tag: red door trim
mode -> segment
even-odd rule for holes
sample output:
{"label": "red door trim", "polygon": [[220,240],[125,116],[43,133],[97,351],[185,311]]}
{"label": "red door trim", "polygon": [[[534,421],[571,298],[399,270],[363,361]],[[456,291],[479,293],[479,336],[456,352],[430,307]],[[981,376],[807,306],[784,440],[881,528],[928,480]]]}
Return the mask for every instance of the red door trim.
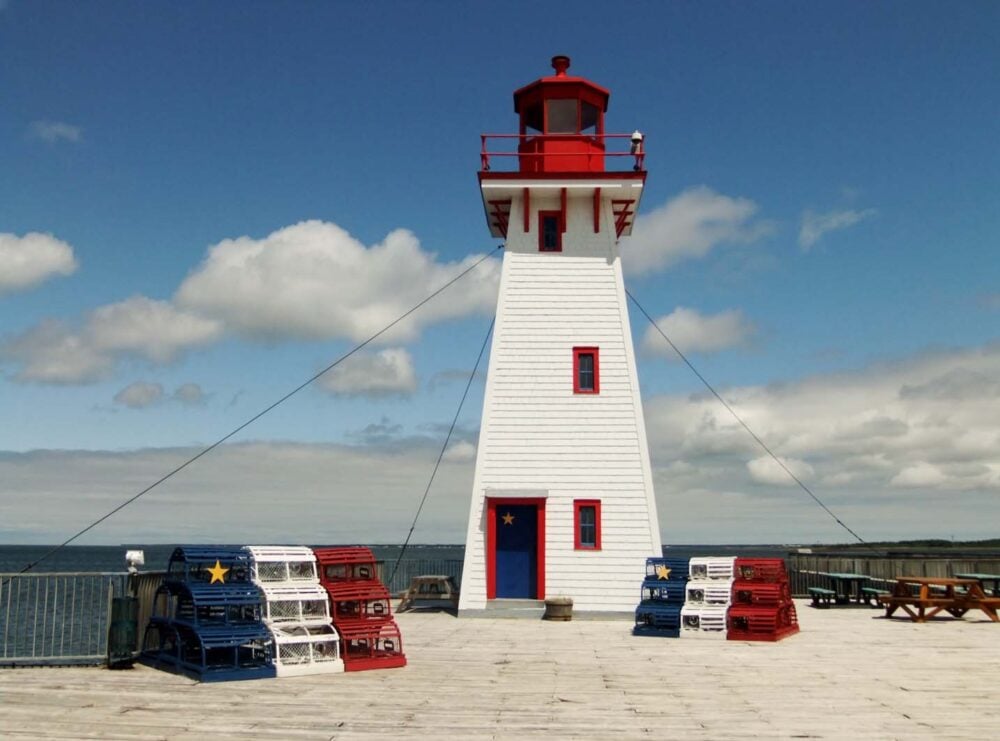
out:
{"label": "red door trim", "polygon": [[537,563],[535,599],[545,599],[545,498],[486,497],[486,569],[487,599],[496,599],[496,508],[505,504],[516,505],[534,505],[536,509],[537,526],[536,547],[536,559]]}

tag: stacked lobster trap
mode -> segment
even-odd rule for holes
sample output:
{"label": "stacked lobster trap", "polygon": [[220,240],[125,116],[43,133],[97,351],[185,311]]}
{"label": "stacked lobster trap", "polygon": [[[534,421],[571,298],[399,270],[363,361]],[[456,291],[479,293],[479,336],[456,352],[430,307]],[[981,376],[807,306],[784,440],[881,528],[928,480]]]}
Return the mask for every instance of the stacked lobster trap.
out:
{"label": "stacked lobster trap", "polygon": [[647,558],[645,578],[642,585],[640,605],[636,608],[634,634],[670,637],[709,637],[753,641],[776,641],[798,631],[796,613],[783,560],[779,558],[697,557],[691,559]]}
{"label": "stacked lobster trap", "polygon": [[370,549],[363,547],[314,548],[318,567],[320,584],[328,595],[333,623],[342,640],[342,657],[346,671],[398,667],[406,665],[400,631],[391,613],[390,594],[377,576],[374,556]]}
{"label": "stacked lobster trap", "polygon": [[320,585],[316,565],[316,558],[311,549],[303,547],[265,546],[245,546],[251,558],[251,578],[263,593],[263,620],[271,632],[275,646],[274,664],[278,676],[336,673],[344,671],[344,663],[340,654],[340,637],[332,623],[327,592]]}
{"label": "stacked lobster trap", "polygon": [[781,559],[765,559],[737,558],[735,564],[736,579],[733,585],[733,604],[729,611],[727,624],[730,640],[763,641],[776,641],[798,632],[797,616],[784,563]]}
{"label": "stacked lobster trap", "polygon": [[175,549],[171,556],[166,575],[154,598],[152,614],[144,634],[140,660],[144,663],[191,676],[202,681],[214,681],[273,677],[276,673],[272,660],[273,639],[262,619],[262,594],[250,579],[250,564],[248,554],[240,548],[186,546]]}
{"label": "stacked lobster trap", "polygon": [[646,562],[646,573],[641,589],[641,601],[635,612],[634,635],[675,637],[679,635],[681,627],[681,613],[685,598],[685,588],[688,577],[688,560],[672,558],[648,558]]}
{"label": "stacked lobster trap", "polygon": [[682,628],[682,635],[686,637],[712,637],[725,638],[727,633],[727,614],[732,598],[733,577],[735,557],[697,557],[690,559],[689,567],[690,579],[686,587],[685,603],[681,614]]}

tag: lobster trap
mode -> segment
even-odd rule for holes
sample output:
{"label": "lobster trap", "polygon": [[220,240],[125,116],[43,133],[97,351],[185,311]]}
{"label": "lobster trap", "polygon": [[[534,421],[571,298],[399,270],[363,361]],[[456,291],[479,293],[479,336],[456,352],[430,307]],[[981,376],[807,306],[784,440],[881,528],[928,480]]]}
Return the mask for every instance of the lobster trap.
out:
{"label": "lobster trap", "polygon": [[364,547],[326,547],[313,549],[317,562],[320,582],[325,586],[347,581],[374,581],[378,579],[375,559],[371,549]]}
{"label": "lobster trap", "polygon": [[787,604],[775,608],[735,605],[730,608],[727,621],[728,635],[728,640],[758,641],[778,641],[799,631],[794,604]]}
{"label": "lobster trap", "polygon": [[692,557],[689,564],[689,579],[694,580],[713,580],[717,579],[730,580],[734,579],[734,569],[735,557]]}
{"label": "lobster trap", "polygon": [[255,583],[264,584],[281,582],[304,583],[318,583],[318,574],[316,564],[316,558],[311,549],[303,547],[267,546],[246,546],[245,550],[251,555],[251,578]]}
{"label": "lobster trap", "polygon": [[377,623],[352,623],[340,628],[343,650],[342,654],[346,671],[355,671],[385,668],[401,667],[406,665],[406,658],[402,650],[402,640],[398,627],[394,621]]}
{"label": "lobster trap", "polygon": [[763,583],[787,583],[788,577],[784,561],[780,558],[749,558],[737,557],[734,566],[735,578],[741,581]]}
{"label": "lobster trap", "polygon": [[275,665],[277,676],[293,676],[343,672],[345,667],[340,648],[340,636],[332,624],[317,625],[271,626],[275,647]]}
{"label": "lobster trap", "polygon": [[716,605],[693,605],[685,604],[681,611],[681,637],[706,637],[725,638],[727,631],[727,607]]}
{"label": "lobster trap", "polygon": [[681,605],[647,602],[639,605],[635,611],[635,623],[633,629],[633,635],[671,637],[678,637],[680,631],[681,617]]}
{"label": "lobster trap", "polygon": [[694,580],[686,583],[686,593],[685,604],[700,605],[715,605],[725,607],[731,603],[733,579],[716,579],[714,580]]}

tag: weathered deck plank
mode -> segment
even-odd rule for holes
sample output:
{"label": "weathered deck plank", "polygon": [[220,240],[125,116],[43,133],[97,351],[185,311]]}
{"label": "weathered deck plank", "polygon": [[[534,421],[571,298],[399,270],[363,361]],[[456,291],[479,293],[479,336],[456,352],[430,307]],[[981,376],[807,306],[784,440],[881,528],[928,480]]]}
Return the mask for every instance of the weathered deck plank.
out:
{"label": "weathered deck plank", "polygon": [[203,684],[143,667],[120,672],[88,668],[13,669],[0,671],[0,737],[15,739],[315,739],[396,738],[403,734],[459,738],[740,738],[979,738],[993,735],[1000,717],[993,685],[1000,658],[1000,628],[984,619],[938,619],[922,625],[881,618],[881,611],[862,608],[815,610],[799,603],[801,633],[776,644],[631,637],[628,622],[575,621],[566,623],[493,619],[459,620],[441,613],[404,613],[398,617],[409,665],[403,669],[335,675]]}

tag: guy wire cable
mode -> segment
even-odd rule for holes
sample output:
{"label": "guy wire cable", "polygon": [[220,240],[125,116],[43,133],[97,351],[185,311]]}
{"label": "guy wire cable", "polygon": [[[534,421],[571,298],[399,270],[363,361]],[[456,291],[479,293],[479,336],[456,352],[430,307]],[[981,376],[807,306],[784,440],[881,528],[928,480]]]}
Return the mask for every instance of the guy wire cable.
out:
{"label": "guy wire cable", "polygon": [[778,464],[799,487],[804,491],[838,524],[862,544],[874,551],[879,552],[847,525],[802,482],[748,425],[725,400],[696,368],[684,354],[668,337],[628,289],[624,290],[628,297],[679,357],[697,377],[702,383],[768,455]]}
{"label": "guy wire cable", "polygon": [[[400,322],[412,314],[452,285],[470,273],[494,254],[491,250],[470,266],[441,286],[401,315],[339,358],[234,429],[181,464],[141,491],[136,494],[21,569],[18,574],[25,573],[112,516],[211,451],[277,407],[372,342]],[[503,249],[505,244],[501,243],[493,251]]]}
{"label": "guy wire cable", "polygon": [[391,584],[413,533],[423,507],[456,425],[463,406],[482,359],[490,337],[493,331],[496,317],[494,315],[482,344],[474,367],[470,375],[449,430],[443,444],[424,493],[409,531],[395,563],[387,584]]}

